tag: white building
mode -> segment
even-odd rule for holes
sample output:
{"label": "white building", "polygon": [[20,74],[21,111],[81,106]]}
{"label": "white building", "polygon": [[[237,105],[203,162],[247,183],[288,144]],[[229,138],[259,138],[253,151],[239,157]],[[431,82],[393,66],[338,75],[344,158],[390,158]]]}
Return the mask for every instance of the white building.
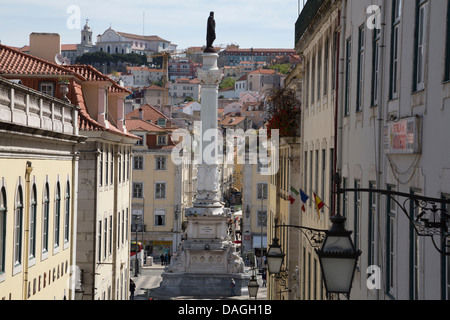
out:
{"label": "white building", "polygon": [[[449,249],[438,239],[435,247],[430,237],[418,236],[410,220],[415,220],[420,211],[408,199],[412,196],[423,196],[438,200],[448,198],[450,194],[450,151],[446,147],[448,135],[450,84],[450,21],[448,17],[450,1],[413,1],[392,0],[386,5],[385,1],[354,0],[330,1],[325,0],[318,2],[309,1],[305,3],[296,25],[296,51],[304,57],[304,75],[303,156],[305,189],[321,192],[322,172],[330,171],[329,161],[322,166],[321,153],[331,151],[333,131],[328,127],[338,128],[334,148],[337,153],[337,171],[342,178],[342,188],[357,189],[342,194],[340,213],[347,218],[346,228],[353,231],[352,239],[362,254],[359,258],[353,282],[351,299],[407,300],[445,300],[450,298],[450,259],[437,251]],[[324,296],[313,296],[309,293],[314,287],[305,287],[305,299],[320,299]],[[336,126],[331,122],[333,111],[339,121]],[[333,83],[340,89],[330,96]],[[437,203],[437,208],[445,208],[445,204]],[[375,272],[368,282],[370,270]],[[402,193],[393,197],[392,191]],[[341,20],[335,20],[339,11]],[[336,38],[339,46],[333,47]],[[324,203],[328,199],[325,191]],[[380,194],[390,192],[390,196]]]}

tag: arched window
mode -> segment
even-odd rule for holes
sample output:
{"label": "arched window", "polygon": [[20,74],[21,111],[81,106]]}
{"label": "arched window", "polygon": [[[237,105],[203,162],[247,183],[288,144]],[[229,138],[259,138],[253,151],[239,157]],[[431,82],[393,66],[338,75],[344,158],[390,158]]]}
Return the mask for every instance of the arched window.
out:
{"label": "arched window", "polygon": [[2,187],[0,193],[0,274],[1,274],[5,272],[5,253],[6,233],[6,220],[7,208],[6,195],[6,191],[4,187]]}
{"label": "arched window", "polygon": [[55,203],[55,207],[54,228],[54,247],[58,247],[60,243],[60,210],[61,198],[60,187],[60,183],[58,182],[56,188]]}
{"label": "arched window", "polygon": [[15,203],[14,226],[14,265],[20,265],[22,262],[22,233],[23,227],[22,229],[23,217],[23,195],[22,188],[19,184],[16,195]]}
{"label": "arched window", "polygon": [[29,255],[34,258],[36,253],[36,229],[37,207],[37,195],[36,186],[34,183],[32,187],[31,200],[30,206],[29,229],[30,227],[29,236]]}
{"label": "arched window", "polygon": [[42,251],[44,252],[48,252],[48,248],[49,236],[48,232],[49,224],[49,204],[50,200],[49,193],[49,187],[48,183],[46,183],[44,189],[43,207],[42,212],[43,217],[42,218]]}
{"label": "arched window", "polygon": [[70,237],[70,184],[68,181],[66,186],[65,201],[65,210],[64,229],[64,241],[67,242],[69,241]]}

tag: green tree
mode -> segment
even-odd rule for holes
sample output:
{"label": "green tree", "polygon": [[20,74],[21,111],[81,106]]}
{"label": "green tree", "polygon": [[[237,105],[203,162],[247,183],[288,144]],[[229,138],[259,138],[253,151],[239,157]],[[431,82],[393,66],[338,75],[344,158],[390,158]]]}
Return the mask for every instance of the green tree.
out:
{"label": "green tree", "polygon": [[219,86],[219,89],[230,88],[230,87],[234,87],[236,80],[230,77],[228,77],[223,79]]}

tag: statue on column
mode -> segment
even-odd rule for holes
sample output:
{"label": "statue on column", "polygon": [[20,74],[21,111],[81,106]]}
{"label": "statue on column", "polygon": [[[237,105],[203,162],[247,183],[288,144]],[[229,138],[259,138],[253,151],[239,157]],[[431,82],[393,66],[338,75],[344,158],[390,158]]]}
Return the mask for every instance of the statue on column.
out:
{"label": "statue on column", "polygon": [[216,37],[215,28],[216,26],[214,18],[214,12],[210,12],[210,15],[207,22],[207,26],[206,45],[206,49],[203,51],[206,53],[216,53],[216,51],[213,46],[213,42],[215,41]]}

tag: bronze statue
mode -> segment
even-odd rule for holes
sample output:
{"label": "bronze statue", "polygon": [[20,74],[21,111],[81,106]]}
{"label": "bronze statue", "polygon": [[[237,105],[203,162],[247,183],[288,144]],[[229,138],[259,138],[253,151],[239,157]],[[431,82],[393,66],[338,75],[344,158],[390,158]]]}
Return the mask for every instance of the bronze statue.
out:
{"label": "bronze statue", "polygon": [[214,42],[216,38],[215,27],[214,12],[210,12],[210,15],[207,22],[207,27],[206,44],[206,48],[203,52],[209,52],[216,53],[216,52],[213,46],[213,42]]}

